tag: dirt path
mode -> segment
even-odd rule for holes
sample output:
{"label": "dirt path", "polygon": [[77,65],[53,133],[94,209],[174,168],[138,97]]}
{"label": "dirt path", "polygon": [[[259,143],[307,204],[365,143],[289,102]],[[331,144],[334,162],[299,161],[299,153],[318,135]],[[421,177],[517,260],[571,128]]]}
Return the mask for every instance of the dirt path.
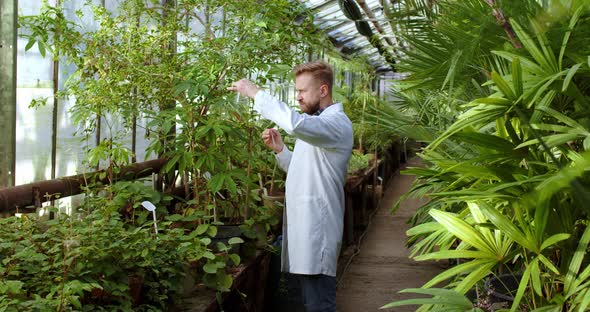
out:
{"label": "dirt path", "polygon": [[[394,300],[408,298],[408,295],[397,294],[402,289],[421,286],[431,278],[443,270],[441,264],[417,262],[409,258],[409,250],[405,247],[406,237],[405,231],[410,227],[406,222],[420,205],[421,201],[417,199],[410,199],[403,202],[397,212],[393,216],[389,211],[401,195],[409,190],[414,177],[398,174],[392,178],[386,190],[379,207],[374,216],[367,232],[363,239],[359,254],[355,256],[339,282],[337,293],[337,304],[339,312],[392,311],[400,312],[415,311],[416,306],[408,306],[383,310],[378,310],[381,306]],[[418,166],[420,161],[415,158],[409,161],[405,166]]]}

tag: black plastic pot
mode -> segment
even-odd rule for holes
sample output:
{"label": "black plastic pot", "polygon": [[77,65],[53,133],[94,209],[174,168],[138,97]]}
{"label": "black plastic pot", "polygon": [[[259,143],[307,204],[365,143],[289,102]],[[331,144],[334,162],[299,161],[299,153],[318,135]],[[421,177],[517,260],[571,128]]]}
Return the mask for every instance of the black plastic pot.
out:
{"label": "black plastic pot", "polygon": [[[229,240],[234,237],[239,237],[243,238],[242,236],[242,232],[238,225],[217,225],[217,233],[215,237],[211,238],[211,245],[214,251],[218,251],[217,248],[217,243],[220,242],[229,247]],[[240,244],[231,247],[230,250],[231,253],[239,253],[240,249]]]}
{"label": "black plastic pot", "polygon": [[495,276],[488,279],[484,285],[486,290],[489,295],[491,303],[508,302],[514,301],[514,296],[518,289],[522,275],[523,274],[503,274],[501,275]]}

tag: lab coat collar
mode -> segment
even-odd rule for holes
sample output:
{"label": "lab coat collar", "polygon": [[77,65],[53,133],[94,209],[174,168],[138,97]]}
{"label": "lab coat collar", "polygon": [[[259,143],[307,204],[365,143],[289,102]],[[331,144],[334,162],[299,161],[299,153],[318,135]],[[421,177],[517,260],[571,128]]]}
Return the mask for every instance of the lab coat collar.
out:
{"label": "lab coat collar", "polygon": [[343,108],[341,103],[334,103],[322,109],[319,109],[315,114],[314,112],[313,116],[318,116],[322,113],[329,110],[343,111]]}

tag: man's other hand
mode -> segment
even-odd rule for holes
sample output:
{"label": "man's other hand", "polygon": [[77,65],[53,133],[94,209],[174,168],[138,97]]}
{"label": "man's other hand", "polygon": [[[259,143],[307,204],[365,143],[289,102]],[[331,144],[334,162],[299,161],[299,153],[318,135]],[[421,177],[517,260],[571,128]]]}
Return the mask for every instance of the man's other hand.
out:
{"label": "man's other hand", "polygon": [[275,151],[275,153],[279,153],[283,150],[284,146],[284,144],[281,136],[278,130],[270,128],[271,129],[265,129],[262,133],[262,138],[264,142],[267,146]]}
{"label": "man's other hand", "polygon": [[226,89],[229,91],[235,91],[239,93],[244,96],[251,97],[249,98],[254,98],[256,94],[259,90],[257,86],[252,82],[246,79],[242,79],[240,80],[231,84],[231,86]]}

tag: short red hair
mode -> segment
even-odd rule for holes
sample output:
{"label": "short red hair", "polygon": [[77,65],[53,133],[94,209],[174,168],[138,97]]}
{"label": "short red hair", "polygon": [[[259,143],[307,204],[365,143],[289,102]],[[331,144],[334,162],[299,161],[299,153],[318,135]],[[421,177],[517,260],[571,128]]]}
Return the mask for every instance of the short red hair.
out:
{"label": "short red hair", "polygon": [[321,84],[326,84],[328,87],[330,94],[331,94],[333,83],[333,71],[332,67],[328,64],[322,61],[312,61],[310,62],[304,63],[296,66],[293,70],[296,77],[304,73],[311,73],[315,79],[321,82]]}

